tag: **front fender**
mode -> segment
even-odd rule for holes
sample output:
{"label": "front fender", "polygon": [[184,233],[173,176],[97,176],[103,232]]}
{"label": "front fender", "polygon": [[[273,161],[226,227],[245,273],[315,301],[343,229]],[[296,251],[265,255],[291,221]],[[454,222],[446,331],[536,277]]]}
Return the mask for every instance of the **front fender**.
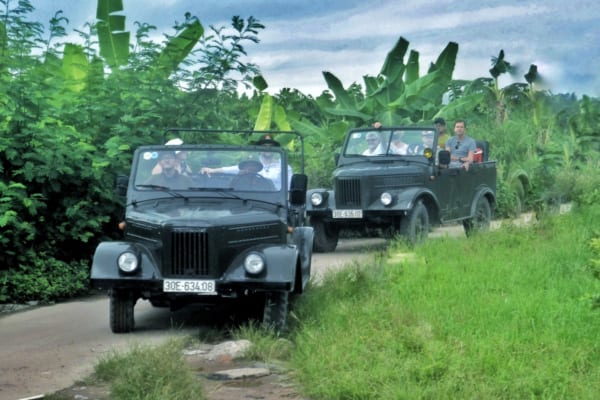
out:
{"label": "front fender", "polygon": [[243,283],[246,287],[254,289],[278,288],[282,290],[294,290],[294,285],[296,261],[299,256],[299,251],[297,245],[285,245],[281,246],[271,246],[253,250],[263,255],[266,265],[265,270],[261,273],[257,275],[252,275],[247,273],[244,267],[244,260],[249,252],[245,252],[237,256],[223,275],[221,281],[226,284],[238,284]]}
{"label": "front fender", "polygon": [[410,188],[399,191],[395,193],[396,197],[395,202],[393,206],[394,209],[405,210],[411,210],[414,206],[415,202],[420,198],[425,198],[429,199],[432,205],[437,209],[439,208],[439,203],[437,198],[433,192],[427,189],[420,187]]}
{"label": "front fender", "polygon": [[[312,189],[307,192],[306,211],[308,215],[320,214],[330,212],[330,210],[335,208],[335,192],[331,189],[319,188],[315,188],[317,189]],[[313,206],[311,199],[311,194],[318,192],[322,194],[324,198],[323,204],[319,206]]]}
{"label": "front fender", "polygon": [[[97,247],[93,258],[91,270],[91,277],[92,283],[96,280],[116,279],[125,280],[146,280],[158,278],[160,274],[156,265],[157,265],[151,252],[143,246],[134,243],[115,241],[117,242],[102,242]],[[124,273],[119,270],[117,263],[118,258],[124,251],[130,251],[138,255],[140,261],[138,271],[131,273]]]}

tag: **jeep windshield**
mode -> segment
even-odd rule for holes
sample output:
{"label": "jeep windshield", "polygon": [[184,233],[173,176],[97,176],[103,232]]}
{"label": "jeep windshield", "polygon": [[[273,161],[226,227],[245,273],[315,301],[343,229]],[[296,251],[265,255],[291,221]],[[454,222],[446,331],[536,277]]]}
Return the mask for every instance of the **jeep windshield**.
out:
{"label": "jeep windshield", "polygon": [[233,192],[237,191],[256,192],[279,192],[282,186],[289,183],[288,168],[283,166],[284,160],[282,151],[260,148],[250,149],[198,148],[178,147],[177,150],[161,147],[143,149],[139,152],[136,162],[134,187],[136,191],[165,191],[170,193],[182,191],[204,191]]}
{"label": "jeep windshield", "polygon": [[405,129],[399,130],[387,129],[358,130],[351,133],[348,137],[343,155],[349,157],[356,156],[423,156],[426,148],[433,149],[436,140],[435,129],[430,129],[416,128],[414,129]]}

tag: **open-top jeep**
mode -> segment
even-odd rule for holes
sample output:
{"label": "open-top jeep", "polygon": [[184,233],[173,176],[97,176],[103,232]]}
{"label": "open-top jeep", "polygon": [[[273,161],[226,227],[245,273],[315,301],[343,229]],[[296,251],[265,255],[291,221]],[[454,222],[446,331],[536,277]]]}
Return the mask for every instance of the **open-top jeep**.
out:
{"label": "open-top jeep", "polygon": [[148,299],[153,306],[177,308],[192,303],[215,305],[228,301],[257,306],[263,324],[278,330],[284,329],[291,295],[303,292],[310,278],[313,232],[312,227],[304,226],[307,177],[304,173],[303,138],[295,132],[254,132],[183,130],[187,138],[201,133],[204,139],[212,133],[243,133],[248,140],[255,139],[255,135],[268,133],[272,138],[298,141],[301,152],[295,159],[300,165],[300,173],[288,176],[288,155],[276,141],[269,139],[242,145],[222,144],[192,144],[143,146],[135,150],[130,176],[117,179],[117,190],[126,195],[123,241],[100,242],[95,252],[91,272],[92,287],[107,291],[110,298],[110,327],[115,334],[134,330],[134,307],[138,299]]}
{"label": "open-top jeep", "polygon": [[[307,194],[307,215],[314,230],[314,250],[318,252],[334,251],[337,245],[339,234],[342,229],[365,235],[375,232],[391,236],[401,234],[412,244],[426,240],[431,226],[461,222],[468,236],[474,231],[487,229],[493,216],[496,186],[496,162],[488,160],[488,142],[477,141],[478,149],[475,162],[467,169],[450,167],[450,153],[445,150],[437,151],[438,131],[430,127],[383,127],[378,129],[355,129],[348,132],[333,175],[333,189],[318,188],[309,190]],[[374,144],[369,148],[368,140]]]}

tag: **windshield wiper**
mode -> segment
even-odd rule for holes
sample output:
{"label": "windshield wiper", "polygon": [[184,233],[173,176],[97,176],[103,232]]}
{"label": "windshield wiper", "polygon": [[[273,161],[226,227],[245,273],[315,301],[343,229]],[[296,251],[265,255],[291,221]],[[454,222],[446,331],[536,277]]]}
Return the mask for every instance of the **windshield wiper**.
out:
{"label": "windshield wiper", "polygon": [[160,191],[163,191],[173,196],[174,197],[183,198],[187,200],[187,197],[182,194],[178,192],[173,191],[171,188],[165,186],[152,184],[139,184],[135,186],[137,187],[135,188],[148,188]]}

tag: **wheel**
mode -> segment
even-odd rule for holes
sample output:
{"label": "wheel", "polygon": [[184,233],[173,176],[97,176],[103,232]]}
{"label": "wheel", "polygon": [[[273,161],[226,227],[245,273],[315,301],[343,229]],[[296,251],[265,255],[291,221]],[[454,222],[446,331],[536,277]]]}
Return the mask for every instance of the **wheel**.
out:
{"label": "wheel", "polygon": [[110,294],[110,327],[113,333],[125,333],[132,332],[134,328],[134,308],[136,300],[132,294],[124,292],[114,291]]}
{"label": "wheel", "polygon": [[263,327],[269,329],[273,329],[277,332],[281,332],[285,330],[289,305],[289,296],[288,292],[272,292],[266,294],[264,306],[263,321]]}
{"label": "wheel", "polygon": [[422,243],[426,241],[430,230],[429,219],[429,215],[427,209],[420,199],[416,203],[413,208],[400,222],[400,234],[406,238],[411,245]]}
{"label": "wheel", "polygon": [[488,200],[485,196],[480,196],[476,203],[475,210],[473,217],[463,221],[463,225],[465,232],[466,236],[471,236],[473,233],[486,231],[489,230],[492,218],[492,213],[491,206]]}
{"label": "wheel", "polygon": [[332,252],[336,249],[339,237],[339,229],[332,223],[327,223],[321,218],[315,217],[311,217],[309,221],[310,225],[312,226],[314,231],[313,250],[319,253]]}

